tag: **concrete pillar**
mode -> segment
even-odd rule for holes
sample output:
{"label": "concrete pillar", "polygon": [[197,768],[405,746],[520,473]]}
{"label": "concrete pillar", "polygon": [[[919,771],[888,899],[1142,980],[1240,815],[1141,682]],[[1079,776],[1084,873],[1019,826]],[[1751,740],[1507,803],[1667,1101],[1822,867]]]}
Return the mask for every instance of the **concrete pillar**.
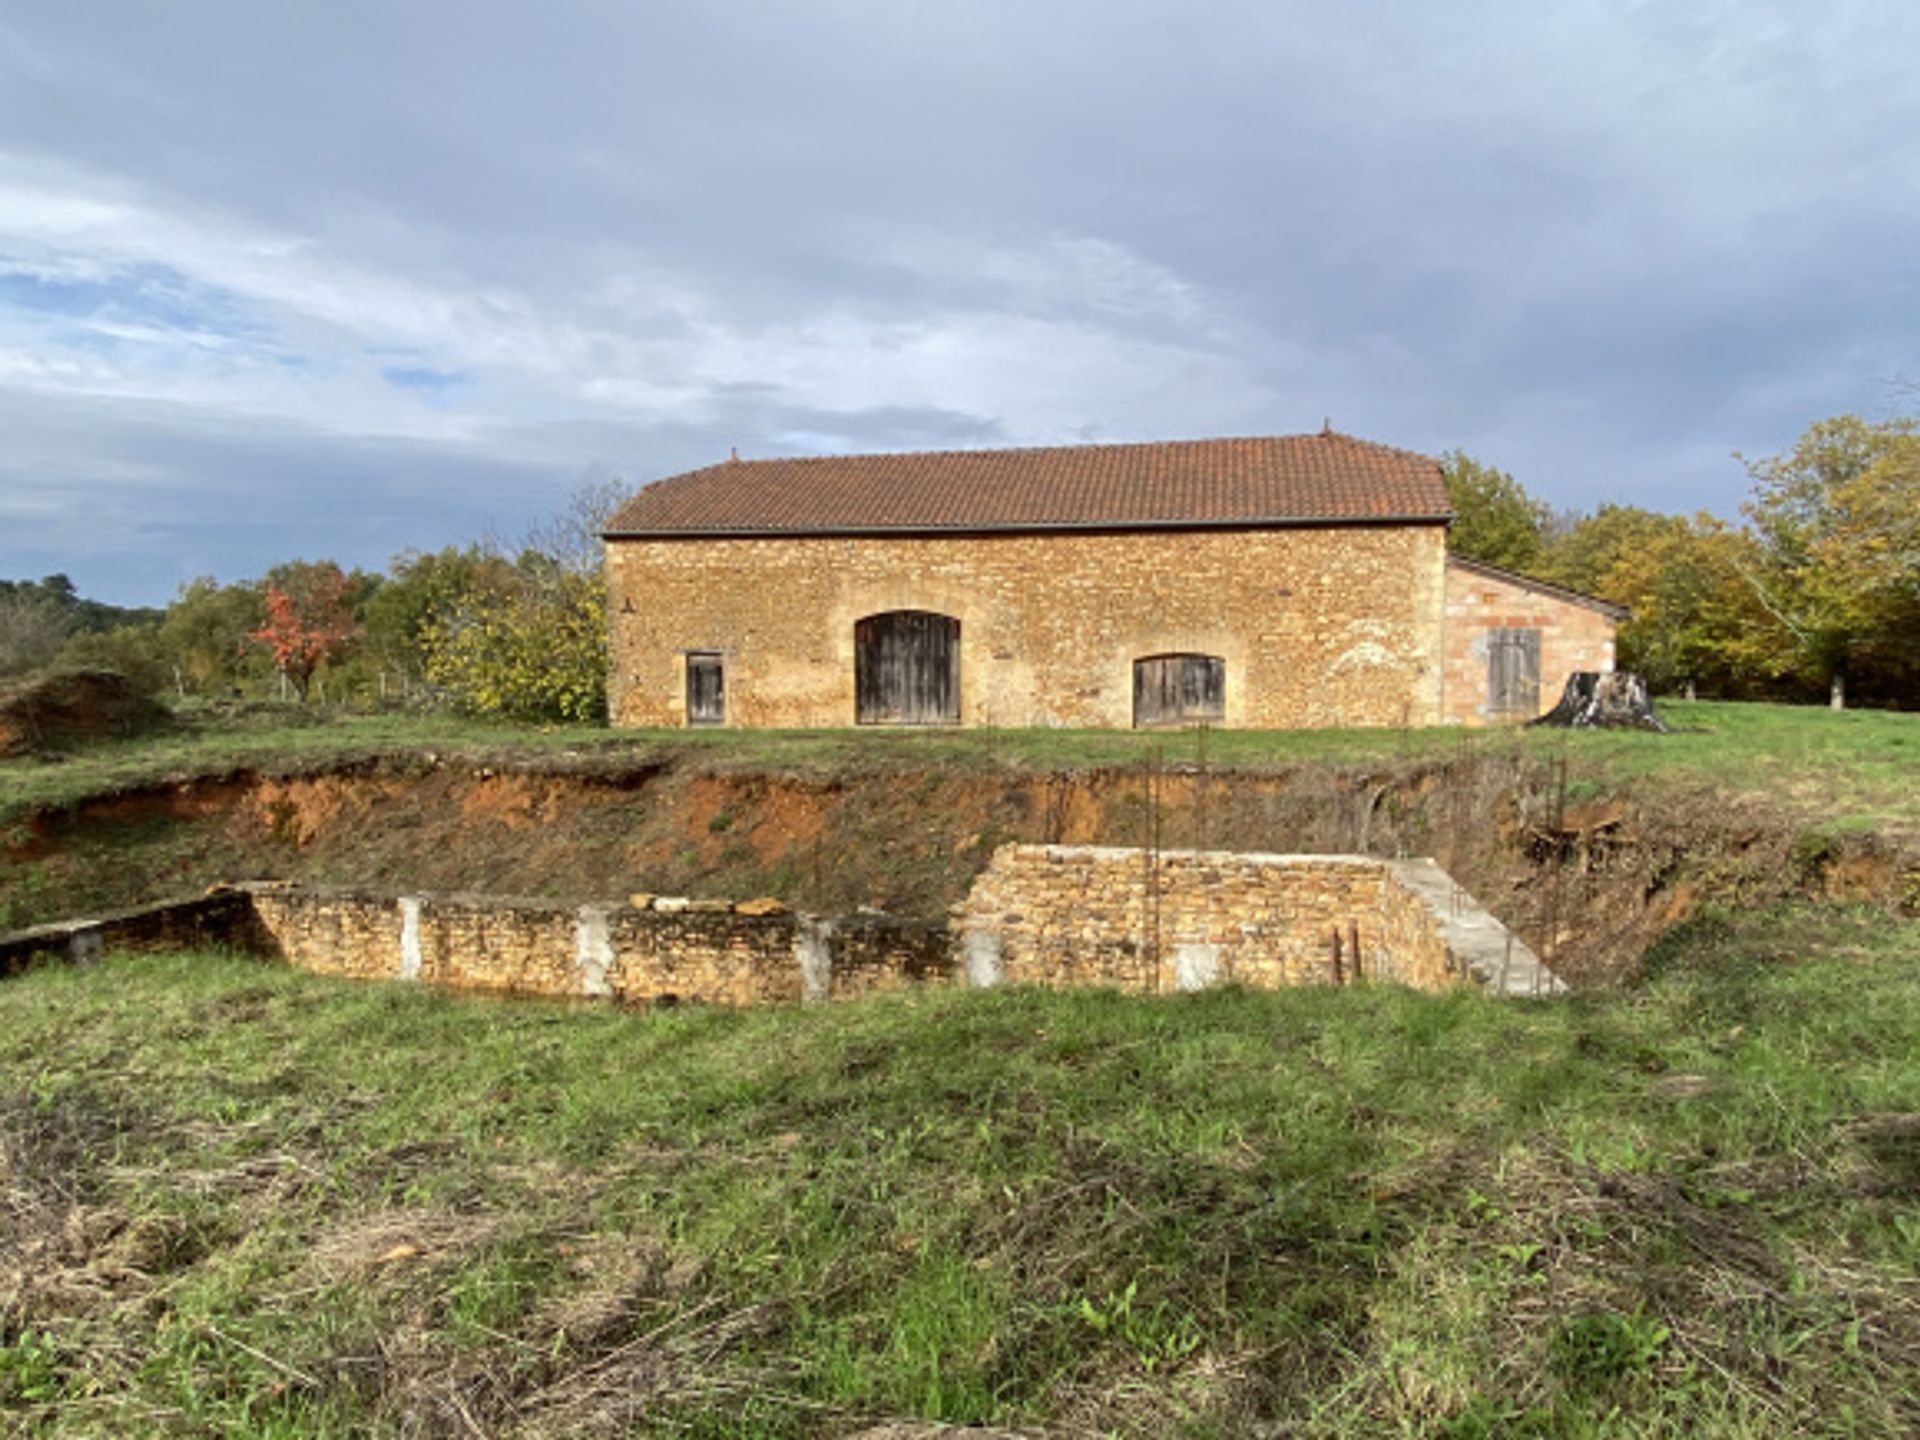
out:
{"label": "concrete pillar", "polygon": [[419,897],[399,897],[398,906],[402,921],[398,978],[410,981],[420,980],[422,966],[421,931],[421,901]]}
{"label": "concrete pillar", "polygon": [[1220,972],[1220,945],[1212,943],[1182,943],[1174,947],[1174,976],[1176,990],[1193,991],[1203,989],[1218,983]]}
{"label": "concrete pillar", "polygon": [[575,963],[579,976],[579,993],[587,996],[604,997],[612,994],[608,972],[615,958],[609,931],[606,906],[583,905],[577,910],[575,930]]}
{"label": "concrete pillar", "polygon": [[72,963],[84,964],[100,959],[104,948],[103,930],[97,925],[88,925],[72,930],[69,939],[69,953]]}
{"label": "concrete pillar", "polygon": [[965,933],[963,942],[966,974],[968,985],[976,987],[990,987],[1000,983],[1004,974],[1002,938],[999,932],[982,928],[970,928]]}
{"label": "concrete pillar", "polygon": [[832,940],[836,927],[832,919],[808,915],[797,915],[795,924],[793,946],[795,958],[801,973],[803,1002],[816,1002],[828,999],[831,992],[832,966]]}

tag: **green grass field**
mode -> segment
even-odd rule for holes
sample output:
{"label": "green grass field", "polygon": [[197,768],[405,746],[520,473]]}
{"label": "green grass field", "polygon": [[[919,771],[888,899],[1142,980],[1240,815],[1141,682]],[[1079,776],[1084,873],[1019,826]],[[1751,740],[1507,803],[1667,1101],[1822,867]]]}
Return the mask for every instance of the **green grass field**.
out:
{"label": "green grass field", "polygon": [[18,1435],[841,1435],[887,1420],[995,1421],[1064,1435],[1895,1436],[1920,1430],[1920,930],[1876,913],[1828,908],[1697,921],[1669,935],[1638,989],[1534,1004],[1378,989],[1129,999],[1108,993],[946,992],[801,1010],[645,1012],[455,998],[395,985],[349,986],[213,954],[40,971],[0,987],[0,1423]]}
{"label": "green grass field", "polygon": [[1053,730],[884,731],[618,730],[584,726],[538,728],[491,724],[449,716],[274,707],[235,719],[189,710],[172,732],[92,746],[67,755],[0,762],[0,822],[38,807],[67,805],[86,796],[245,768],[281,773],[388,755],[435,751],[482,755],[509,753],[563,764],[645,756],[690,758],[712,767],[828,774],[880,767],[907,769],[1013,766],[1046,770],[1133,765],[1148,761],[1262,770],[1306,763],[1440,762],[1474,750],[1517,747],[1568,757],[1569,766],[1590,787],[1662,778],[1721,786],[1731,793],[1768,796],[1841,826],[1920,826],[1920,715],[1773,705],[1666,702],[1660,711],[1676,728],[1674,735],[1459,729],[1160,732]]}

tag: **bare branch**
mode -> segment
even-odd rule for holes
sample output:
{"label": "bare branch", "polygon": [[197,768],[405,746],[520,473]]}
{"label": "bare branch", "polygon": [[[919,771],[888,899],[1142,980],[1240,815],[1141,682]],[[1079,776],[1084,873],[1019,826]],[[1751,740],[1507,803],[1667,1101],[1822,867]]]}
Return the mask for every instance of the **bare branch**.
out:
{"label": "bare branch", "polygon": [[1791,633],[1801,645],[1811,649],[1813,645],[1813,636],[1778,604],[1756,574],[1736,557],[1729,556],[1728,560],[1733,569],[1746,581],[1763,607]]}

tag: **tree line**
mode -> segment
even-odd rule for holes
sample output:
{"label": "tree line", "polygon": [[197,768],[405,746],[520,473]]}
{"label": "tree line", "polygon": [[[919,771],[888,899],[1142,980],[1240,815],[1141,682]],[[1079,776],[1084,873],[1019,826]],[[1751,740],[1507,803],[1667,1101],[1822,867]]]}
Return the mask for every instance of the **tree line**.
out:
{"label": "tree line", "polygon": [[1611,503],[1585,513],[1555,513],[1508,474],[1456,451],[1443,458],[1456,520],[1448,541],[1455,552],[1627,605],[1633,613],[1619,631],[1618,664],[1644,673],[1655,690],[1734,699],[1855,701],[1896,708],[1920,708],[1920,423],[1909,417],[1873,422],[1845,414],[1813,424],[1785,454],[1744,461],[1753,483],[1737,524],[1704,512],[1684,516]]}
{"label": "tree line", "polygon": [[565,512],[511,547],[492,540],[396,556],[384,573],[344,569],[331,560],[284,562],[256,578],[226,583],[204,576],[186,583],[165,610],[121,610],[78,600],[65,576],[0,585],[0,680],[41,669],[108,669],[123,673],[145,692],[214,700],[267,698],[451,708],[527,721],[594,721],[605,715],[605,596],[597,531],[625,489],[617,480],[582,488]]}
{"label": "tree line", "polygon": [[[1850,701],[1920,709],[1920,420],[1868,421],[1849,414],[1814,423],[1787,453],[1746,462],[1754,485],[1737,522],[1607,503],[1590,512],[1555,513],[1509,474],[1457,451],[1443,458],[1456,520],[1448,540],[1454,552],[1624,604],[1633,612],[1619,632],[1619,665],[1644,673],[1656,690],[1719,698]],[[124,610],[80,598],[67,577],[0,583],[0,679],[48,666],[118,669],[149,692],[214,698],[267,696],[448,707],[530,721],[588,721],[604,718],[606,599],[597,532],[625,489],[610,479],[581,489],[565,511],[512,547],[491,541],[398,555],[384,573],[342,569],[331,561],[289,561],[254,579],[222,584],[207,576],[188,582],[165,610]]]}

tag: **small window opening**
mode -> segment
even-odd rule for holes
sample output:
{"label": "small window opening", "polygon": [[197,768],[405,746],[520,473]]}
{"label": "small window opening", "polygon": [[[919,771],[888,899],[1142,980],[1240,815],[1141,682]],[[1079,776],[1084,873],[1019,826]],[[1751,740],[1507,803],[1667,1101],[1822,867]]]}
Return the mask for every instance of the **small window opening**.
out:
{"label": "small window opening", "polygon": [[1531,628],[1505,627],[1488,631],[1488,715],[1493,716],[1521,716],[1531,719],[1540,713],[1540,630]]}
{"label": "small window opening", "polygon": [[685,657],[687,723],[691,726],[720,725],[725,724],[725,673],[722,655],[715,652],[691,652]]}

